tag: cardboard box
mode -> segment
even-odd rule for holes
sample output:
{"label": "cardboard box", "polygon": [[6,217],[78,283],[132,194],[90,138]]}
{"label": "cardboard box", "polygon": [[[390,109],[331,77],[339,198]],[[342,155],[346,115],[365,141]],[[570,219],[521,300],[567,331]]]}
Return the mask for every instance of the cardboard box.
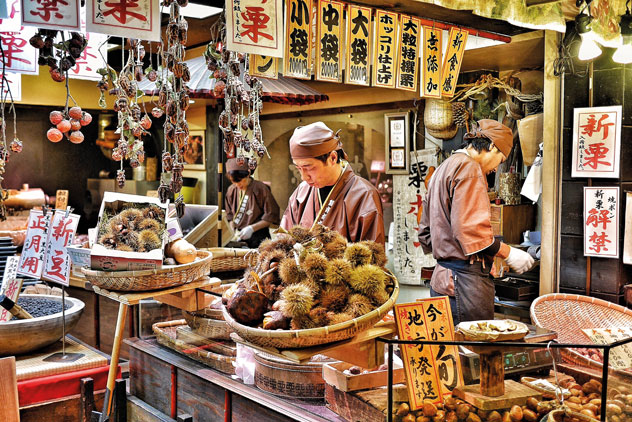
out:
{"label": "cardboard box", "polygon": [[[168,237],[167,230],[165,230],[162,239],[162,243],[161,247],[148,252],[129,252],[109,249],[99,244],[95,241],[91,249],[90,260],[92,269],[112,271],[140,270],[161,268],[162,264],[164,247]],[[99,213],[97,229],[101,227],[104,211],[107,209],[110,214],[117,214],[129,205],[153,204],[163,209],[166,217],[168,209],[168,204],[162,204],[158,198],[110,192],[105,192]],[[164,225],[166,221],[160,221]]]}

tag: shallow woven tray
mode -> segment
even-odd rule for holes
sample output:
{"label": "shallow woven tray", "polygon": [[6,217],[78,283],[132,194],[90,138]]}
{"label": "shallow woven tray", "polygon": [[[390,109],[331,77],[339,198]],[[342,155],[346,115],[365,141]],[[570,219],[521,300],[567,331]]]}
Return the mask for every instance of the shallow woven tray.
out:
{"label": "shallow woven tray", "polygon": [[212,260],[212,255],[209,251],[197,250],[197,259],[193,262],[186,264],[171,266],[166,266],[160,269],[135,271],[103,271],[93,270],[86,268],[81,268],[81,271],[89,282],[98,287],[109,290],[122,291],[143,291],[176,287],[199,279],[209,274]]}
{"label": "shallow woven tray", "polygon": [[360,317],[341,323],[324,327],[298,330],[268,330],[246,326],[235,321],[225,307],[223,308],[224,318],[234,331],[244,340],[263,347],[271,347],[283,349],[294,348],[302,348],[331,343],[352,338],[361,332],[371,328],[387,313],[391,310],[397,299],[399,292],[399,286],[396,278],[391,276],[393,283],[393,291],[390,298],[378,308]]}
{"label": "shallow woven tray", "polygon": [[230,340],[230,334],[232,331],[231,327],[227,324],[225,320],[214,319],[200,315],[200,314],[183,311],[183,315],[187,323],[196,334],[211,339],[226,340]]}
{"label": "shallow woven tray", "polygon": [[177,327],[187,324],[185,320],[175,320],[173,321],[161,322],[153,324],[152,329],[156,336],[158,342],[164,346],[174,350],[215,369],[221,372],[232,375],[236,372],[233,364],[236,358],[203,350],[195,346],[187,344],[183,341],[176,338]]}
{"label": "shallow woven tray", "polygon": [[[566,343],[588,344],[590,340],[581,329],[590,328],[603,328],[626,327],[632,326],[632,310],[610,302],[588,296],[569,294],[547,294],[534,300],[530,309],[531,317],[533,324],[557,332],[559,342]],[[570,363],[601,370],[604,366],[599,362],[584,356],[572,349],[562,349],[560,352],[563,359]],[[622,374],[631,375],[622,371],[615,371]]]}
{"label": "shallow woven tray", "polygon": [[547,294],[536,299],[531,303],[530,313],[533,324],[557,332],[557,340],[562,343],[570,343],[585,344],[591,342],[581,329],[590,328],[603,328],[626,327],[632,326],[632,310],[619,305],[596,298],[581,295],[567,294]]}
{"label": "shallow woven tray", "polygon": [[221,248],[208,248],[203,250],[209,251],[212,253],[213,257],[211,264],[211,272],[223,272],[243,270],[247,268],[248,264],[246,256],[254,250],[250,249],[228,248]]}

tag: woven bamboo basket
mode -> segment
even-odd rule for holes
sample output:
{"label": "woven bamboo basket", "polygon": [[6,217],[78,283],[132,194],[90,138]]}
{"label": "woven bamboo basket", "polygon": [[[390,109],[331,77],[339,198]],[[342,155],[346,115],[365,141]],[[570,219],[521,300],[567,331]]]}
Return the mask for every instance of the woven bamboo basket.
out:
{"label": "woven bamboo basket", "polygon": [[[534,325],[558,332],[558,341],[565,343],[572,343],[585,344],[591,341],[583,332],[582,329],[589,328],[607,328],[632,326],[632,310],[619,305],[596,298],[581,295],[567,294],[547,294],[534,300],[530,309],[531,318]],[[561,355],[564,360],[576,364],[597,369],[602,369],[602,363],[590,359],[571,349],[561,349]]]}
{"label": "woven bamboo basket", "polygon": [[226,340],[230,340],[230,334],[232,330],[225,320],[221,319],[215,319],[203,316],[199,314],[186,311],[183,311],[184,318],[191,329],[196,333],[203,337],[211,339]]}
{"label": "woven bamboo basket", "polygon": [[424,125],[429,134],[438,139],[451,139],[456,135],[458,128],[454,122],[452,105],[448,101],[441,99],[426,99],[426,102],[424,112]]}
{"label": "woven bamboo basket", "polygon": [[153,324],[152,329],[156,336],[158,343],[164,346],[177,351],[193,359],[224,373],[231,375],[235,373],[235,369],[233,365],[235,358],[208,351],[196,346],[190,345],[181,340],[177,339],[176,334],[177,327],[187,324],[185,320],[172,320],[174,321],[161,322]]}
{"label": "woven bamboo basket", "polygon": [[225,307],[223,308],[224,318],[234,331],[244,340],[263,347],[271,347],[283,349],[294,348],[302,348],[331,343],[351,338],[361,332],[371,328],[387,313],[391,310],[397,299],[399,292],[399,286],[396,278],[392,275],[393,291],[390,298],[378,308],[366,314],[351,320],[341,323],[324,327],[298,330],[268,330],[246,326],[235,321]]}
{"label": "woven bamboo basket", "polygon": [[209,248],[204,250],[211,252],[213,256],[211,264],[211,273],[221,272],[236,271],[245,270],[248,266],[247,254],[248,255],[254,251],[251,249],[227,248],[221,248]]}
{"label": "woven bamboo basket", "polygon": [[179,286],[199,279],[209,274],[212,260],[212,255],[209,251],[197,250],[197,259],[193,262],[186,264],[171,266],[166,266],[160,269],[135,271],[100,271],[84,268],[80,269],[89,282],[103,289],[121,291],[145,291]]}

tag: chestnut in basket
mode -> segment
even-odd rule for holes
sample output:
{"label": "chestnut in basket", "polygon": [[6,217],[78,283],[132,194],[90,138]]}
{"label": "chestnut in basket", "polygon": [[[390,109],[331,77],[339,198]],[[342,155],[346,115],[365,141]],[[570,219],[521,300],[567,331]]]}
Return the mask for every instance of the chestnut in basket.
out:
{"label": "chestnut in basket", "polygon": [[229,299],[227,308],[233,318],[239,323],[251,326],[257,326],[262,320],[266,311],[268,299],[265,295],[253,290],[247,290],[243,288],[239,288],[231,298]]}

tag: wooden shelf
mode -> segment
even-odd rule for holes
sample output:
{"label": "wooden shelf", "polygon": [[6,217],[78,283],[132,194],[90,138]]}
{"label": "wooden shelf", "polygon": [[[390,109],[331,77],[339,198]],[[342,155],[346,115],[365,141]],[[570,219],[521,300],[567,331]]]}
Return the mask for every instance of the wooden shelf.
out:
{"label": "wooden shelf", "polygon": [[494,70],[498,71],[511,70],[528,69],[540,67],[544,66],[544,31],[540,30],[517,35],[513,37],[510,43],[475,49],[465,51],[461,68],[461,72],[466,72],[478,70]]}

